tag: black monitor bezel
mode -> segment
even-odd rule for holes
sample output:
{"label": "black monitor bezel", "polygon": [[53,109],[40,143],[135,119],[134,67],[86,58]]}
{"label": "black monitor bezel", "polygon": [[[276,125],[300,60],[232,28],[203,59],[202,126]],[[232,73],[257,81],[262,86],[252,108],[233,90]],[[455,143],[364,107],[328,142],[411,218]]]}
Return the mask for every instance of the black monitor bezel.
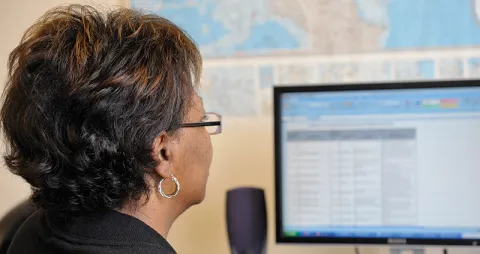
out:
{"label": "black monitor bezel", "polygon": [[362,245],[366,244],[383,245],[417,245],[440,246],[477,246],[480,242],[480,238],[476,239],[457,239],[403,238],[399,239],[385,238],[362,238],[318,237],[296,237],[284,236],[282,231],[283,225],[283,221],[282,200],[281,196],[282,192],[282,177],[281,172],[282,166],[281,153],[282,149],[281,138],[281,95],[287,93],[318,92],[337,92],[360,91],[396,90],[405,89],[413,89],[432,88],[436,89],[462,87],[480,87],[480,80],[431,80],[427,81],[384,82],[372,83],[325,84],[309,84],[287,85],[274,85],[273,90],[274,136],[274,157],[275,179],[275,234],[277,243],[300,243],[327,244],[341,244]]}

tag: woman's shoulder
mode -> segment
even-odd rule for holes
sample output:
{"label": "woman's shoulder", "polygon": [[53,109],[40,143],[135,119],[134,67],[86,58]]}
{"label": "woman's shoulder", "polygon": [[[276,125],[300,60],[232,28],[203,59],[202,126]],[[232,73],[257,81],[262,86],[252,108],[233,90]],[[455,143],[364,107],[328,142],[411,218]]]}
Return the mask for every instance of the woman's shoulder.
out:
{"label": "woman's shoulder", "polygon": [[162,253],[169,254],[176,253],[172,246],[159,234],[151,228],[136,218],[115,211],[89,216],[75,216],[67,217],[42,210],[38,210],[28,218],[19,230],[13,241],[9,250],[9,254],[26,253],[114,253]]}

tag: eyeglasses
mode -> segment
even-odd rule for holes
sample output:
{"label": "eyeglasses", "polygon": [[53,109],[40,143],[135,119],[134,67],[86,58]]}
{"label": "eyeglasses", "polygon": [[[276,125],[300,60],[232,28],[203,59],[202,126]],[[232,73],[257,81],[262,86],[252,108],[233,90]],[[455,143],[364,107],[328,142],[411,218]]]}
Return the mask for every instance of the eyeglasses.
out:
{"label": "eyeglasses", "polygon": [[222,116],[216,113],[210,112],[206,114],[204,120],[202,120],[202,122],[189,123],[185,123],[180,126],[184,128],[191,127],[205,127],[207,131],[210,135],[214,135],[218,134],[222,132],[222,126],[221,122]]}

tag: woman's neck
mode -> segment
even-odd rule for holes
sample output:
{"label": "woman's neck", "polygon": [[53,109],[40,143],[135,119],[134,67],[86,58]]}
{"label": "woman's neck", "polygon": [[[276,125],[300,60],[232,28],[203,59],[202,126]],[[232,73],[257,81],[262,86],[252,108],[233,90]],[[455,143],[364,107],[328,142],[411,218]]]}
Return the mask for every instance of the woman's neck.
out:
{"label": "woman's neck", "polygon": [[164,200],[164,202],[158,202],[153,195],[147,203],[141,201],[137,203],[138,205],[130,204],[119,210],[119,212],[132,216],[140,220],[149,226],[161,235],[166,239],[168,236],[169,231],[173,224],[180,214],[182,214],[185,210],[180,207],[177,203],[172,200]]}

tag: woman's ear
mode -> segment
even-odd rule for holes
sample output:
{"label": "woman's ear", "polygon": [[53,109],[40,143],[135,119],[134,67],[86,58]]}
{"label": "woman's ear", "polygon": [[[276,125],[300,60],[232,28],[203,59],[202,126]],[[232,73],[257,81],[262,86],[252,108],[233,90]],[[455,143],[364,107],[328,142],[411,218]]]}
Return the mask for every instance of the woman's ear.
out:
{"label": "woman's ear", "polygon": [[153,145],[153,158],[155,158],[156,162],[155,172],[162,178],[167,178],[170,176],[171,172],[171,153],[169,150],[167,140],[167,136],[166,132],[162,132],[156,139]]}

